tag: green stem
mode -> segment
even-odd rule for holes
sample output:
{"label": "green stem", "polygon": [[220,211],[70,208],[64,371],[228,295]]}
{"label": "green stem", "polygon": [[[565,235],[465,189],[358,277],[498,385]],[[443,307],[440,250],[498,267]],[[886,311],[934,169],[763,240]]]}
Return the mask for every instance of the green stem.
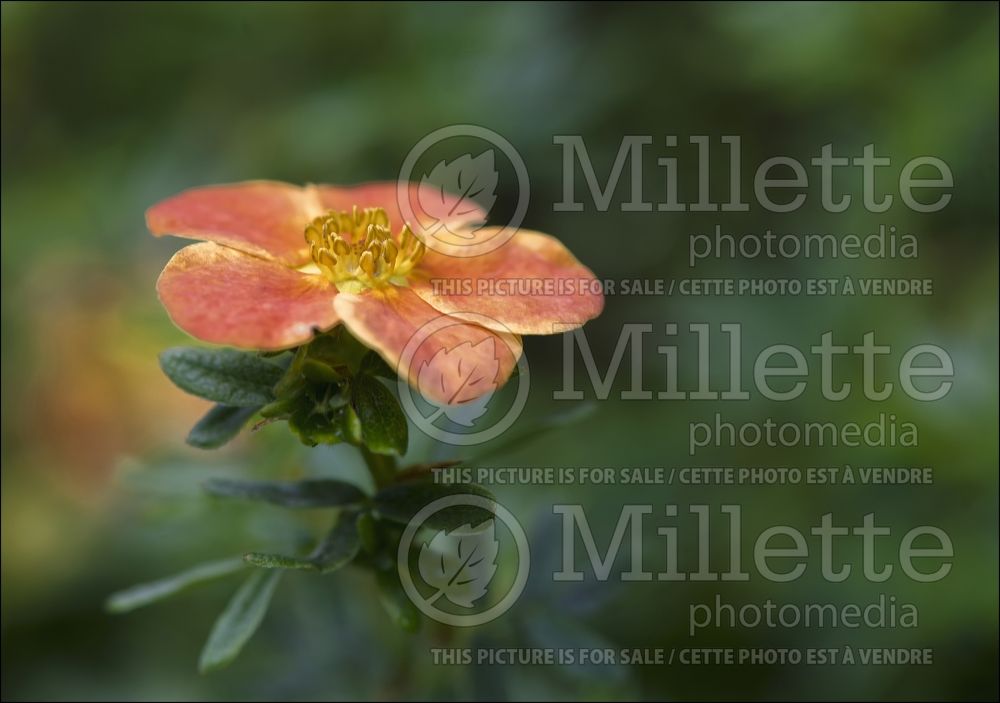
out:
{"label": "green stem", "polygon": [[396,459],[391,456],[376,454],[372,452],[362,445],[359,448],[375,484],[376,490],[379,490],[393,483],[396,477],[397,469]]}

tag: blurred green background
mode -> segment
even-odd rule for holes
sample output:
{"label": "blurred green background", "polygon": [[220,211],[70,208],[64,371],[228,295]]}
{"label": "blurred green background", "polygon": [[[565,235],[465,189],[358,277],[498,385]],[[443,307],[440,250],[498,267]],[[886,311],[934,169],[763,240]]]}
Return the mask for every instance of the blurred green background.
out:
{"label": "blurred green background", "polygon": [[[334,699],[425,698],[982,699],[997,697],[998,18],[996,4],[925,3],[793,4],[215,4],[2,4],[2,474],[3,698],[8,699]],[[898,534],[924,523],[949,533],[957,550],[952,574],[937,584],[798,581],[788,584],[630,583],[578,591],[554,589],[554,606],[523,601],[496,627],[446,636],[432,627],[413,637],[392,631],[362,573],[287,576],[261,630],[231,669],[204,677],[195,673],[196,653],[235,583],[221,580],[122,618],[101,612],[107,593],[208,559],[286,544],[309,527],[277,510],[209,501],[198,487],[210,475],[348,475],[359,470],[347,452],[304,450],[275,426],[211,454],[184,447],[183,436],[205,406],[172,387],[159,373],[156,354],[187,339],[171,326],[155,297],[154,277],[181,241],[154,240],[144,232],[143,209],[188,186],[257,178],[341,184],[394,178],[407,151],[425,134],[454,122],[482,124],[509,138],[527,163],[532,187],[526,226],[558,235],[601,279],[688,276],[686,236],[721,224],[735,234],[765,230],[869,233],[883,222],[918,235],[918,261],[719,261],[698,268],[697,275],[799,277],[844,274],[934,278],[934,296],[854,299],[609,297],[603,316],[586,327],[596,357],[607,364],[623,322],[744,323],[744,347],[755,352],[773,342],[813,345],[828,328],[851,345],[870,329],[900,350],[925,341],[945,347],[956,362],[955,387],[943,401],[920,404],[898,393],[886,402],[824,403],[814,389],[794,403],[736,404],[607,401],[586,421],[489,459],[499,466],[912,465],[935,467],[931,487],[492,487],[544,547],[558,537],[551,504],[580,501],[606,541],[624,503],[741,503],[746,536],[781,521],[807,530],[827,511],[848,525],[873,511]],[[745,165],[786,154],[805,162],[827,143],[853,157],[869,142],[893,159],[892,175],[909,158],[930,153],[947,161],[956,177],[952,203],[934,216],[897,208],[875,216],[856,206],[840,216],[823,213],[814,186],[809,204],[794,214],[622,213],[627,177],[608,212],[556,213],[564,175],[554,134],[583,135],[599,174],[607,174],[624,135],[649,134],[656,140],[644,168],[659,185],[664,136],[742,134]],[[896,667],[434,667],[427,649],[452,645],[552,646],[585,642],[618,647],[733,646],[882,646],[935,648],[934,666]],[[687,425],[719,411],[732,421],[868,420],[889,411],[920,426],[919,448],[721,449],[687,457]],[[732,602],[867,602],[885,592],[920,607],[920,627],[894,630],[719,629],[688,638],[687,608],[720,592]],[[558,407],[562,340],[551,337],[526,339],[533,389],[522,427]],[[662,388],[663,357],[647,354],[646,387]],[[695,158],[681,159],[682,192],[693,193]],[[662,563],[662,544],[650,523],[650,564]],[[509,207],[516,193],[501,190],[498,208]],[[691,387],[695,369],[682,365],[683,383]]]}

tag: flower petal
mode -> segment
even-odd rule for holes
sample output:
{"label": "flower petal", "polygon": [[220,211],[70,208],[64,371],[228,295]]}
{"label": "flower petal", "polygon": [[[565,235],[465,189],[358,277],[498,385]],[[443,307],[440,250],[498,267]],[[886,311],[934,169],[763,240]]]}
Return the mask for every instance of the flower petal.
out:
{"label": "flower petal", "polygon": [[192,336],[207,342],[250,349],[273,350],[295,346],[309,340],[315,329],[326,330],[340,321],[333,304],[337,289],[321,276],[305,274],[269,259],[262,259],[228,247],[207,242],[187,246],[176,253],[161,273],[157,285],[159,296],[174,323]]}
{"label": "flower petal", "polygon": [[450,230],[458,229],[467,224],[484,221],[487,213],[472,200],[451,194],[429,185],[407,182],[405,189],[399,189],[397,181],[387,182],[373,182],[350,187],[340,187],[324,185],[315,186],[320,202],[325,209],[348,211],[353,207],[381,207],[388,213],[393,234],[397,233],[404,223],[409,223],[414,232],[419,235],[431,228],[445,226]]}
{"label": "flower petal", "polygon": [[406,288],[391,287],[382,289],[370,289],[359,295],[339,294],[335,300],[335,306],[344,323],[355,336],[381,354],[384,359],[427,398],[441,403],[454,404],[465,402],[496,389],[508,380],[522,351],[520,338],[516,335],[495,331],[439,313]]}
{"label": "flower petal", "polygon": [[146,213],[147,226],[154,235],[171,235],[217,242],[260,256],[270,256],[292,266],[302,265],[309,260],[309,251],[304,236],[304,229],[309,219],[321,213],[314,191],[283,183],[265,181],[251,181],[237,184],[210,186],[188,190],[154,205]]}
{"label": "flower petal", "polygon": [[[520,230],[511,239],[494,251],[475,257],[453,257],[439,251],[428,250],[412,283],[413,291],[437,310],[461,318],[469,313],[484,316],[499,323],[500,327],[487,326],[520,334],[551,334],[578,327],[601,313],[604,303],[600,281],[555,238],[538,232]],[[492,233],[485,229],[487,238]]]}

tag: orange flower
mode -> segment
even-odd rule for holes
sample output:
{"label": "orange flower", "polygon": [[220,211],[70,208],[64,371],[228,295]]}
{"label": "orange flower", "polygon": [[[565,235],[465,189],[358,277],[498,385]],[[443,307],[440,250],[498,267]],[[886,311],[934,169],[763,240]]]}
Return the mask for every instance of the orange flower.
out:
{"label": "orange flower", "polygon": [[[175,324],[193,336],[207,342],[256,350],[277,350],[298,346],[340,323],[397,369],[403,349],[420,328],[445,314],[456,318],[421,344],[404,370],[410,383],[427,397],[447,403],[469,400],[448,383],[459,361],[468,368],[498,366],[496,386],[508,379],[521,353],[521,334],[551,334],[578,326],[600,314],[604,301],[594,277],[560,242],[545,234],[521,230],[494,251],[474,257],[451,256],[423,244],[429,230],[420,222],[402,222],[395,181],[346,187],[315,185],[301,187],[277,182],[255,181],[192,189],[161,202],[146,211],[147,225],[153,234],[208,240],[182,248],[167,264],[157,282],[158,295]],[[452,231],[485,218],[482,210],[469,211],[468,202],[446,195],[445,210],[464,214],[439,221]],[[412,183],[407,192],[413,204],[427,191]],[[433,384],[419,381],[419,376],[436,379]]]}

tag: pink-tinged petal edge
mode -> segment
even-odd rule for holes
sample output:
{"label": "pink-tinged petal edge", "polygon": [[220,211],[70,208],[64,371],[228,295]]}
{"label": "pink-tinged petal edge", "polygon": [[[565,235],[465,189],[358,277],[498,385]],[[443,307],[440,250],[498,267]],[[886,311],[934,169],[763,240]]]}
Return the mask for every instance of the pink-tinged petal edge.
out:
{"label": "pink-tinged petal edge", "polygon": [[169,235],[212,241],[259,256],[274,258],[290,266],[299,266],[309,261],[309,252],[304,236],[304,229],[309,220],[322,212],[314,191],[285,183],[268,181],[249,181],[241,183],[207,186],[188,190],[160,202],[147,210],[146,219],[149,230],[156,236]]}
{"label": "pink-tinged petal edge", "polygon": [[[454,404],[465,402],[497,388],[508,380],[522,351],[521,340],[517,335],[499,332],[443,315],[429,306],[407,288],[390,287],[365,291],[358,295],[340,294],[335,300],[335,307],[343,322],[356,337],[375,350],[402,376],[424,396],[436,402]],[[407,358],[406,368],[400,368],[404,352]]]}
{"label": "pink-tinged petal edge", "polygon": [[461,318],[465,312],[496,321],[496,325],[480,322],[486,326],[519,334],[554,334],[578,327],[601,314],[604,303],[601,285],[592,272],[575,258],[563,244],[549,235],[521,229],[509,240],[494,251],[475,257],[452,257],[438,251],[428,250],[412,282],[412,290],[436,310]]}
{"label": "pink-tinged petal edge", "polygon": [[259,258],[235,249],[209,242],[191,244],[177,252],[166,265],[157,282],[157,289],[160,299],[174,323],[190,335],[206,342],[248,349],[275,350],[297,346],[311,339],[315,330],[326,330],[337,324],[339,319],[334,307],[336,288],[320,276],[305,274],[269,259]]}

